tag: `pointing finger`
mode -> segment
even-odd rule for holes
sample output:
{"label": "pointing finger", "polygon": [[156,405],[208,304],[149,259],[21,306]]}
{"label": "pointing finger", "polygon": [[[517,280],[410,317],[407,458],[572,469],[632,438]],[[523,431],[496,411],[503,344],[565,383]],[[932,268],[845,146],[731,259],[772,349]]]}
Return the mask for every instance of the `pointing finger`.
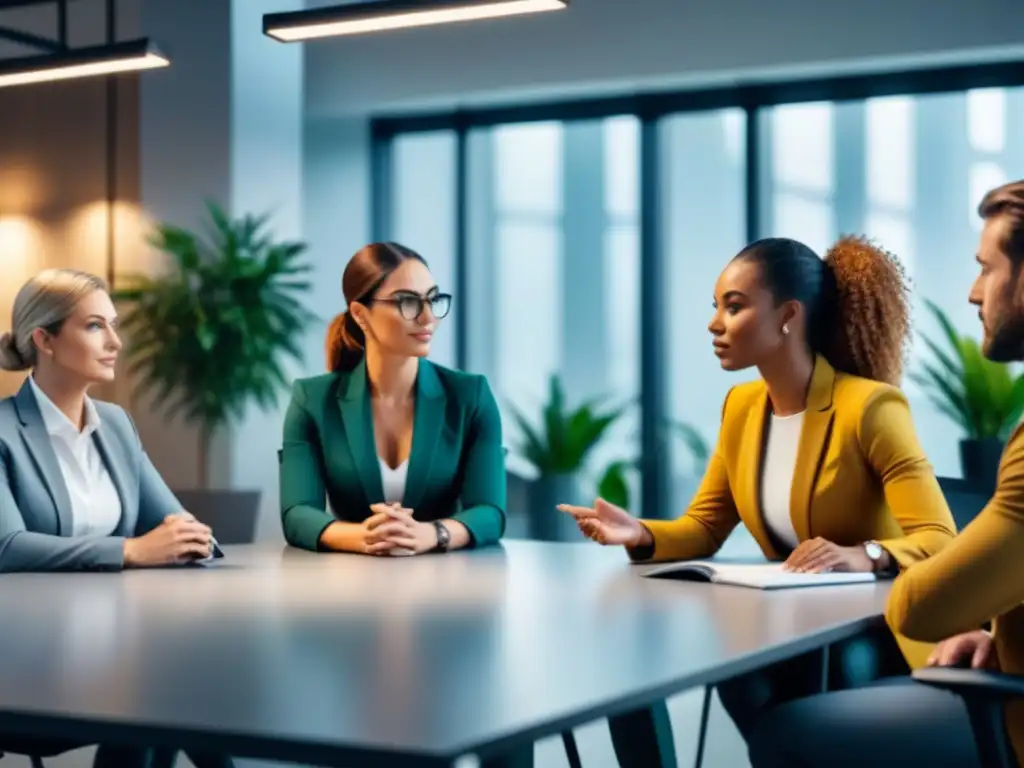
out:
{"label": "pointing finger", "polygon": [[580,506],[565,504],[559,504],[556,509],[571,515],[577,519],[590,519],[594,518],[598,515],[595,510],[591,508]]}

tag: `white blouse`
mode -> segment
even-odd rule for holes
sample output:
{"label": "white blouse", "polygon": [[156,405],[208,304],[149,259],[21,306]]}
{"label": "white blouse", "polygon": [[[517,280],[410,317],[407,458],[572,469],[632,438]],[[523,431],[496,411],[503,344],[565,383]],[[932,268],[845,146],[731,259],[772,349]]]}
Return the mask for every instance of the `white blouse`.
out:
{"label": "white blouse", "polygon": [[766,526],[778,540],[792,548],[796,547],[799,541],[792,523],[790,502],[792,485],[805,413],[782,417],[771,414],[762,468],[761,489],[761,506]]}
{"label": "white blouse", "polygon": [[385,503],[403,503],[407,475],[408,459],[395,468],[391,468],[382,458],[378,457],[380,468]]}
{"label": "white blouse", "polygon": [[108,536],[113,534],[119,524],[122,513],[121,500],[96,444],[94,434],[100,423],[96,407],[89,398],[85,398],[85,427],[80,431],[36,384],[30,376],[30,383],[51,441],[72,506],[73,536]]}

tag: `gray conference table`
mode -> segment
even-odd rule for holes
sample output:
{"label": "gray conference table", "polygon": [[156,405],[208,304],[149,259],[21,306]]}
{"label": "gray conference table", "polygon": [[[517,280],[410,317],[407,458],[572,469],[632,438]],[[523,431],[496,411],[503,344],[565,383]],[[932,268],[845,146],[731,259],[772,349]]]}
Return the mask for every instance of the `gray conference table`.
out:
{"label": "gray conference table", "polygon": [[492,755],[593,720],[648,705],[692,687],[706,685],[853,636],[879,621],[887,586],[863,585],[774,592],[648,579],[617,550],[591,545],[511,541],[491,550],[390,559],[348,555],[318,555],[280,547],[232,546],[217,567],[125,572],[120,574],[7,574],[0,577],[0,730],[16,729],[23,735],[220,750],[234,755],[326,765],[448,765],[463,754]]}

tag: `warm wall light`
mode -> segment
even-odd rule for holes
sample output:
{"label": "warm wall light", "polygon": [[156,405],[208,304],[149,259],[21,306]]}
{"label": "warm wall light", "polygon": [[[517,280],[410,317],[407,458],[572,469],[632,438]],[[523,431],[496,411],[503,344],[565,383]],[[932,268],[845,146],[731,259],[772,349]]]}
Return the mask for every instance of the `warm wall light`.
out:
{"label": "warm wall light", "polygon": [[4,276],[4,280],[0,282],[0,307],[11,286],[20,287],[18,271],[24,272],[24,277],[36,271],[45,250],[44,236],[46,233],[38,222],[30,218],[22,216],[0,216],[0,271]]}
{"label": "warm wall light", "polygon": [[263,17],[264,34],[285,42],[333,36],[360,34],[379,31],[503,17],[564,9],[570,0],[384,0],[300,11],[268,14]]}
{"label": "warm wall light", "polygon": [[114,74],[169,66],[170,61],[146,39],[108,45],[70,50],[56,54],[51,53],[14,59],[0,60],[0,87],[6,87],[44,82]]}

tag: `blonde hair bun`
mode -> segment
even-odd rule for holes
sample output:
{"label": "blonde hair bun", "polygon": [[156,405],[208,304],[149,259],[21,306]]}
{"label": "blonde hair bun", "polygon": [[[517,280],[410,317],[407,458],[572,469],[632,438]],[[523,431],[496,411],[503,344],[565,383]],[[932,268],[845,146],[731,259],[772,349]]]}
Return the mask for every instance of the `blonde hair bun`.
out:
{"label": "blonde hair bun", "polygon": [[20,371],[27,370],[29,366],[26,365],[24,360],[16,347],[14,338],[11,333],[4,333],[0,338],[0,369],[8,371]]}

